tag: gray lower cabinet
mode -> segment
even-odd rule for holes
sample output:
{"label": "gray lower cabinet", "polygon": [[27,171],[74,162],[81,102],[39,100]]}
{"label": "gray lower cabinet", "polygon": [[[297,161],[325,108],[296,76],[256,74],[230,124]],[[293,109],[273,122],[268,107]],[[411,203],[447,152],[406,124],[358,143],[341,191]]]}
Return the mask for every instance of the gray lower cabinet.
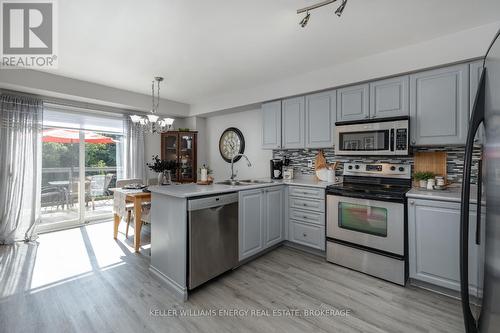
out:
{"label": "gray lower cabinet", "polygon": [[469,64],[463,64],[452,66],[426,71],[410,75],[410,107],[411,145],[418,145],[465,145],[469,115]]}
{"label": "gray lower cabinet", "polygon": [[288,241],[319,250],[325,251],[325,189],[297,186],[289,186],[288,211]]}
{"label": "gray lower cabinet", "polygon": [[[429,200],[413,199],[409,198],[408,203],[409,250],[410,278],[453,290],[460,291],[459,264],[460,208],[460,203]],[[476,291],[481,272],[478,267],[478,251],[482,251],[481,247],[475,244],[476,230],[476,223],[475,204],[470,204],[469,251],[469,280],[471,293]],[[484,232],[484,222],[485,218],[483,214],[481,230]],[[481,236],[484,243],[484,233]]]}
{"label": "gray lower cabinet", "polygon": [[402,76],[373,82],[370,83],[370,118],[382,118],[386,117],[409,116],[409,76]]}
{"label": "gray lower cabinet", "polygon": [[267,248],[284,240],[284,186],[273,186],[259,189],[239,191],[239,261],[257,254]]}
{"label": "gray lower cabinet", "polygon": [[337,121],[349,121],[367,119],[370,117],[369,110],[369,84],[363,84],[359,85],[351,86],[343,88],[337,90]]}
{"label": "gray lower cabinet", "polygon": [[[470,105],[470,113],[472,113],[477,92],[479,87],[479,83],[480,77],[483,67],[483,61],[477,61],[470,64],[470,99],[469,97]],[[483,144],[484,128],[483,124],[481,124],[478,129],[477,134],[474,140],[476,144]]]}
{"label": "gray lower cabinet", "polygon": [[282,148],[288,149],[305,148],[305,97],[299,97],[282,100]]}
{"label": "gray lower cabinet", "polygon": [[305,123],[306,137],[305,148],[319,148],[332,147],[334,143],[334,129],[336,118],[336,91],[329,91],[321,93],[309,95],[305,96]]}
{"label": "gray lower cabinet", "polygon": [[262,104],[261,110],[262,116],[262,149],[280,149],[282,140],[281,125],[282,120],[281,113],[281,101],[275,101]]}

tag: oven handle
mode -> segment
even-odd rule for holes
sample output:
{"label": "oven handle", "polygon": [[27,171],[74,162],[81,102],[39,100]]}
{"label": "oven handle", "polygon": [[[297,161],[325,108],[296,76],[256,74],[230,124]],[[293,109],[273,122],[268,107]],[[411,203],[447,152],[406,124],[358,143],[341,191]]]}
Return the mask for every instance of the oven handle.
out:
{"label": "oven handle", "polygon": [[394,144],[395,146],[394,141],[395,141],[394,136],[394,129],[393,127],[390,131],[390,150],[393,151],[394,151]]}

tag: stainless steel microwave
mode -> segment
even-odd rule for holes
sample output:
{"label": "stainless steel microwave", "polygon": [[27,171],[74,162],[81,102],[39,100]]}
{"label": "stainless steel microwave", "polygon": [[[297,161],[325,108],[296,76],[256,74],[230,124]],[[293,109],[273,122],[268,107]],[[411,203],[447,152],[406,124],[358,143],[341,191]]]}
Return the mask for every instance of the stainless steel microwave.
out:
{"label": "stainless steel microwave", "polygon": [[409,117],[394,117],[394,118],[360,121],[337,122],[335,129],[335,155],[393,155],[404,156],[409,154]]}

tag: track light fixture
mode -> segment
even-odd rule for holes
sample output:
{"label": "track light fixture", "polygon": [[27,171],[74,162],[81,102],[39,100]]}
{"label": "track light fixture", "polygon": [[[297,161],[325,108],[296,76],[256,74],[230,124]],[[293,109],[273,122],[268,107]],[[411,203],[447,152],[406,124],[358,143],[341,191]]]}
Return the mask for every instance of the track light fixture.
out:
{"label": "track light fixture", "polygon": [[335,12],[335,14],[339,17],[341,16],[344,9],[346,5],[347,1],[348,0],[343,0],[341,4],[337,9]]}
{"label": "track light fixture", "polygon": [[[322,1],[316,4],[306,7],[297,10],[297,14],[303,13],[306,12],[306,16],[300,21],[299,25],[303,28],[307,25],[308,21],[309,21],[310,15],[309,11],[325,6],[337,1],[338,0],[325,0],[327,1]],[[342,2],[335,12],[335,14],[339,17],[341,16],[343,12],[347,2],[347,0],[342,0]]]}
{"label": "track light fixture", "polygon": [[307,24],[309,20],[310,16],[310,14],[308,10],[307,13],[305,17],[301,20],[300,25],[302,28],[306,27]]}

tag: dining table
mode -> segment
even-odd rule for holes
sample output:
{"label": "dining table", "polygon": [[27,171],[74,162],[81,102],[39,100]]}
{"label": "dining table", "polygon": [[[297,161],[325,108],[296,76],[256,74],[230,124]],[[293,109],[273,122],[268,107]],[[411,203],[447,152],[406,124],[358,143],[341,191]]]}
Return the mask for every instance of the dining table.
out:
{"label": "dining table", "polygon": [[141,243],[142,215],[143,204],[151,201],[151,192],[145,192],[141,189],[113,188],[109,190],[112,191],[114,195],[114,239],[117,239],[119,225],[122,218],[126,216],[127,213],[126,208],[127,203],[133,203],[134,219],[134,248],[135,252],[139,252]]}

